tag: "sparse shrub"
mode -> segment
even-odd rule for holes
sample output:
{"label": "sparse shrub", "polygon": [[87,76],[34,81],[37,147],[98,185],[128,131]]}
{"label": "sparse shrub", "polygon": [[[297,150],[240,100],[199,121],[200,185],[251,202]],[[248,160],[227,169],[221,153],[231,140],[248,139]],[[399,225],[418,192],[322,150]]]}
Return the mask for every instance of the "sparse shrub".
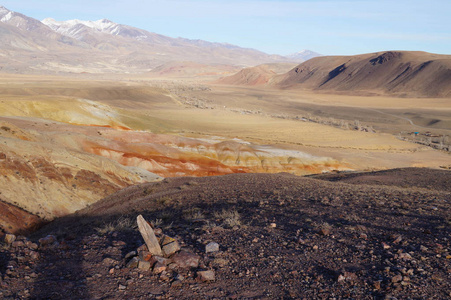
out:
{"label": "sparse shrub", "polygon": [[170,197],[166,196],[163,197],[158,199],[157,200],[157,201],[159,204],[166,205],[170,204],[172,201],[172,199]]}
{"label": "sparse shrub", "polygon": [[214,213],[214,217],[221,220],[223,225],[226,226],[232,227],[241,225],[241,222],[239,213],[235,210],[225,210],[225,209],[220,212],[216,212]]}
{"label": "sparse shrub", "polygon": [[95,228],[95,229],[98,233],[102,235],[113,232],[117,232],[135,230],[137,226],[135,221],[128,218],[121,216],[116,220],[112,222],[106,223],[103,224],[103,226]]}
{"label": "sparse shrub", "polygon": [[201,220],[205,219],[205,216],[199,208],[194,207],[186,210],[183,213],[183,218],[188,221]]}
{"label": "sparse shrub", "polygon": [[155,228],[160,227],[163,222],[162,219],[156,219],[152,221],[151,220],[151,224],[153,228]]}

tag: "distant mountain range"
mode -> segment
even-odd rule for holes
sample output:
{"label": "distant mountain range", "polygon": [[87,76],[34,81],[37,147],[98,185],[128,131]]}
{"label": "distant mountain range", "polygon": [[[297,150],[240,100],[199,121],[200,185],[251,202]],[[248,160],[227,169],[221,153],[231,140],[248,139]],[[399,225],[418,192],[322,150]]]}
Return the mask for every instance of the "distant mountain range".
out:
{"label": "distant mountain range", "polygon": [[109,72],[145,72],[166,63],[176,61],[190,61],[203,64],[223,64],[238,66],[252,66],[264,63],[301,62],[319,54],[306,50],[290,56],[270,55],[254,49],[244,48],[229,44],[169,37],[130,26],[118,24],[106,19],[95,21],[70,20],[62,22],[49,18],[40,21],[0,6],[0,67],[3,72],[51,72],[90,72],[94,73]]}

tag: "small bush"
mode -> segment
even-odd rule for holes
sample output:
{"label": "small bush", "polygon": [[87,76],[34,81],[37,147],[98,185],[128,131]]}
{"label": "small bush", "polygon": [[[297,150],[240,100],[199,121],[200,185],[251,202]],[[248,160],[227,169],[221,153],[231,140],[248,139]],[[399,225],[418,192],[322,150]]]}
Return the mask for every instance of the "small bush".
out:
{"label": "small bush", "polygon": [[235,210],[225,210],[225,209],[220,212],[215,212],[214,214],[215,218],[220,219],[222,220],[222,224],[226,226],[232,227],[241,225],[241,222],[239,213]]}
{"label": "small bush", "polygon": [[103,226],[95,228],[98,233],[102,235],[113,232],[117,232],[134,230],[138,227],[137,226],[136,222],[135,222],[129,218],[123,217],[121,217],[116,220],[112,222],[106,223],[103,224]]}

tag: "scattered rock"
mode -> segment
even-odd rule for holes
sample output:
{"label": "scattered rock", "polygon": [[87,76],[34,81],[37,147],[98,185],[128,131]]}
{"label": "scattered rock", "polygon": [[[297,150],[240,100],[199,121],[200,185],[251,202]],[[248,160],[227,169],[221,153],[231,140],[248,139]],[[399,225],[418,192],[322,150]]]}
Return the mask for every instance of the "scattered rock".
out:
{"label": "scattered rock", "polygon": [[26,244],[22,241],[14,241],[11,245],[12,247],[17,248],[24,247],[25,245]]}
{"label": "scattered rock", "polygon": [[173,242],[163,245],[162,250],[164,254],[164,256],[168,257],[175,253],[181,249],[179,244],[175,239]]}
{"label": "scattered rock", "polygon": [[349,272],[343,272],[343,273],[339,275],[337,280],[338,282],[349,281],[353,281],[357,280],[357,275],[355,273]]}
{"label": "scattered rock", "polygon": [[13,234],[6,234],[3,239],[4,243],[8,245],[10,245],[16,240],[16,236]]}
{"label": "scattered rock", "polygon": [[382,242],[382,246],[384,250],[390,249],[391,247],[387,244],[384,242]]}
{"label": "scattered rock", "polygon": [[159,256],[153,256],[150,262],[152,263],[150,264],[160,263],[164,265],[168,265],[173,262],[171,259],[166,258]]}
{"label": "scattered rock", "polygon": [[139,259],[137,257],[133,257],[127,264],[126,267],[129,268],[137,268],[139,263]]}
{"label": "scattered rock", "polygon": [[210,281],[215,281],[215,271],[211,270],[206,270],[208,271],[198,271],[197,274],[197,278],[201,281],[205,281],[203,282]]}
{"label": "scattered rock", "polygon": [[25,243],[28,248],[33,250],[37,250],[38,249],[38,245],[37,244],[30,241],[28,241]]}
{"label": "scattered rock", "polygon": [[166,271],[167,267],[165,264],[158,262],[154,265],[153,271],[155,274],[159,274],[163,272],[164,271]]}
{"label": "scattered rock", "polygon": [[393,243],[396,244],[400,243],[402,240],[402,236],[398,235],[396,236],[394,236],[394,240]]}
{"label": "scattered rock", "polygon": [[219,251],[219,244],[215,242],[212,242],[208,243],[205,247],[205,251],[206,253],[217,252]]}
{"label": "scattered rock", "polygon": [[117,265],[118,262],[115,260],[111,258],[106,258],[102,260],[102,265],[109,267],[111,267]]}
{"label": "scattered rock", "polygon": [[52,235],[47,235],[46,237],[39,239],[40,248],[41,247],[43,247],[51,245],[55,243],[56,241],[56,237]]}
{"label": "scattered rock", "polygon": [[28,254],[33,261],[37,261],[40,257],[39,253],[35,251],[30,251],[29,254]]}
{"label": "scattered rock", "polygon": [[408,253],[400,253],[398,257],[399,257],[399,259],[407,260],[411,260],[412,258],[410,254]]}
{"label": "scattered rock", "polygon": [[325,226],[321,227],[319,231],[320,235],[324,235],[325,236],[330,234],[331,232],[331,227],[329,226]]}
{"label": "scattered rock", "polygon": [[150,262],[148,261],[139,260],[138,265],[138,269],[146,271],[150,270],[151,266],[152,266]]}
{"label": "scattered rock", "polygon": [[199,264],[200,257],[190,252],[185,251],[181,251],[173,256],[172,255],[172,259],[179,267],[184,268],[196,268],[200,265]]}
{"label": "scattered rock", "polygon": [[139,259],[143,261],[150,261],[152,257],[152,255],[149,251],[143,250],[144,251],[139,251]]}
{"label": "scattered rock", "polygon": [[221,258],[217,258],[213,260],[213,264],[219,266],[219,267],[223,267],[227,265],[229,263],[228,260]]}
{"label": "scattered rock", "polygon": [[125,285],[119,284],[118,287],[119,290],[125,290],[127,287]]}
{"label": "scattered rock", "polygon": [[393,277],[392,277],[391,281],[392,283],[396,283],[402,281],[403,278],[402,275],[399,274],[397,275]]}
{"label": "scattered rock", "polygon": [[128,260],[128,259],[133,257],[137,255],[137,252],[135,251],[131,251],[127,253],[124,258],[126,259],[124,260]]}

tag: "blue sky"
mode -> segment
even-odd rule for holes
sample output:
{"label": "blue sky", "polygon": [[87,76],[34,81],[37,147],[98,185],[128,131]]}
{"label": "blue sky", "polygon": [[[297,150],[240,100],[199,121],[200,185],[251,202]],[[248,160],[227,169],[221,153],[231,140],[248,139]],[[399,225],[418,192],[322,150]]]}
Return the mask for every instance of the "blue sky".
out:
{"label": "blue sky", "polygon": [[286,55],[306,48],[326,55],[349,55],[387,50],[414,50],[445,54],[451,54],[451,0],[382,0],[378,1],[368,0],[329,1],[287,0],[150,0],[78,0],[71,1],[51,0],[3,0],[0,4],[11,10],[39,19],[50,17],[60,21],[69,19],[94,20],[106,18],[118,23],[130,25],[168,36],[230,43],[244,47],[254,48],[268,53]]}

